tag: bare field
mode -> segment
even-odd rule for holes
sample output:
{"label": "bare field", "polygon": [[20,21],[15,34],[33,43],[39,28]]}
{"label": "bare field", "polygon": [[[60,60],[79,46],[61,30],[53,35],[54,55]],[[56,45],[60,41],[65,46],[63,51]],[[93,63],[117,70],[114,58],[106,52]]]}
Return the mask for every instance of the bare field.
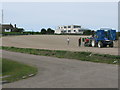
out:
{"label": "bare field", "polygon": [[[2,45],[5,46],[12,46],[16,47],[29,48],[46,49],[53,50],[62,50],[77,51],[87,51],[95,53],[108,54],[114,55],[118,55],[118,48],[115,46],[118,46],[117,43],[116,43],[114,48],[99,48],[87,47],[81,46],[83,47],[78,47],[78,39],[81,37],[90,37],[88,36],[81,36],[65,35],[27,35],[23,36],[12,36],[2,37]],[[67,45],[67,37],[71,38],[70,39],[70,43],[71,44]]]}

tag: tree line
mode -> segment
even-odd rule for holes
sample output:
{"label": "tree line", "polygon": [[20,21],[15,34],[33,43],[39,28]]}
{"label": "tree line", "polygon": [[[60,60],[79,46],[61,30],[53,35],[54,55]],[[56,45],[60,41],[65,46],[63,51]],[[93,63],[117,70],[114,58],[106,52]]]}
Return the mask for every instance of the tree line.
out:
{"label": "tree line", "polygon": [[54,34],[55,31],[50,28],[47,29],[47,30],[43,28],[42,30],[41,28],[41,34]]}
{"label": "tree line", "polygon": [[24,29],[20,29],[16,28],[17,29],[13,32],[2,32],[0,33],[4,36],[11,35],[35,35],[48,34],[54,34],[55,31],[54,30],[50,28],[46,29],[42,28],[41,30],[37,32],[31,31],[25,31]]}

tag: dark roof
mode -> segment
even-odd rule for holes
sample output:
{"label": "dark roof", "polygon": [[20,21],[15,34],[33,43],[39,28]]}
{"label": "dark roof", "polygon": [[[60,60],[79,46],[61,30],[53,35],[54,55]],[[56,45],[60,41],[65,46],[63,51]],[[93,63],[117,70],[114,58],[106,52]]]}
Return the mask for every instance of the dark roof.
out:
{"label": "dark roof", "polygon": [[2,27],[2,29],[13,29],[14,28],[12,24],[3,24]]}
{"label": "dark roof", "polygon": [[1,32],[1,28],[4,33],[5,29],[11,29],[11,32],[16,32],[21,31],[19,30],[24,28],[17,28],[16,25],[16,23],[14,27],[12,24],[0,24],[0,30]]}

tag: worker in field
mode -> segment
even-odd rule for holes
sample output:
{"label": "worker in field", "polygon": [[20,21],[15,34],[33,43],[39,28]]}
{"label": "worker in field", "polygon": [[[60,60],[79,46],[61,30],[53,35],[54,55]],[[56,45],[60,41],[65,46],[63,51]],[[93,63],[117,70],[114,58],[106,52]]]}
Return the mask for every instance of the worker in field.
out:
{"label": "worker in field", "polygon": [[69,36],[67,39],[67,45],[69,45],[70,41]]}
{"label": "worker in field", "polygon": [[81,45],[81,38],[79,38],[78,43],[79,48]]}

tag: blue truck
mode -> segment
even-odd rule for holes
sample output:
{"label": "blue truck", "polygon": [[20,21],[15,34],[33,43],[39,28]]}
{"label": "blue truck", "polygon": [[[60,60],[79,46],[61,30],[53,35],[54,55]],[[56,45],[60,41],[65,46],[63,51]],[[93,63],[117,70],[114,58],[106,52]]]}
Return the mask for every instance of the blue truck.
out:
{"label": "blue truck", "polygon": [[89,46],[102,48],[103,47],[107,47],[109,44],[109,47],[113,47],[114,45],[113,41],[117,40],[116,39],[116,30],[108,29],[109,30],[101,29],[99,30],[97,30],[94,34],[89,40],[90,41],[85,42],[85,45]]}

